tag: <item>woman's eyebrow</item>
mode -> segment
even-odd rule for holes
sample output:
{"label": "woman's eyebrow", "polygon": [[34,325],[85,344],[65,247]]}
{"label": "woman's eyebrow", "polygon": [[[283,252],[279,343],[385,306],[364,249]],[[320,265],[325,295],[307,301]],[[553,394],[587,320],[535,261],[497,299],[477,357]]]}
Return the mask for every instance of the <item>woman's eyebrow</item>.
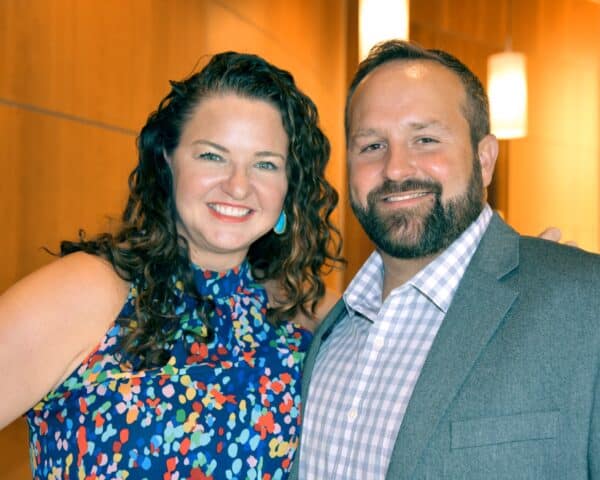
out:
{"label": "woman's eyebrow", "polygon": [[194,141],[191,143],[193,145],[202,144],[210,146],[216,149],[225,153],[229,153],[229,150],[225,147],[221,145],[208,140],[203,139],[199,139]]}

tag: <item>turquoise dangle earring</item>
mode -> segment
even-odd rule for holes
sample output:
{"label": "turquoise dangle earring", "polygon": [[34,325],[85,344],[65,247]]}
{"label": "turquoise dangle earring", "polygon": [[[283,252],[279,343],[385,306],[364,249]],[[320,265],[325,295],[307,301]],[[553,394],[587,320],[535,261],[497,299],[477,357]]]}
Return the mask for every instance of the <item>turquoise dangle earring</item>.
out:
{"label": "turquoise dangle earring", "polygon": [[282,235],[286,231],[287,223],[287,217],[285,211],[282,210],[273,229],[274,233],[278,235]]}

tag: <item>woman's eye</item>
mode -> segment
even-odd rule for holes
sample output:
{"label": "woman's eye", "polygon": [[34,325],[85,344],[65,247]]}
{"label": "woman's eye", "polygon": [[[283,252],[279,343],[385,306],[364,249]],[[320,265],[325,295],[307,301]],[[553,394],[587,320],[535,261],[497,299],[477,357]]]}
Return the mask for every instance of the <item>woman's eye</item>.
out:
{"label": "woman's eye", "polygon": [[211,161],[219,162],[223,160],[223,158],[219,155],[213,152],[204,152],[197,155],[197,158],[204,160]]}
{"label": "woman's eye", "polygon": [[257,168],[261,169],[270,170],[278,170],[278,166],[273,162],[264,160],[266,161],[260,161],[255,164]]}

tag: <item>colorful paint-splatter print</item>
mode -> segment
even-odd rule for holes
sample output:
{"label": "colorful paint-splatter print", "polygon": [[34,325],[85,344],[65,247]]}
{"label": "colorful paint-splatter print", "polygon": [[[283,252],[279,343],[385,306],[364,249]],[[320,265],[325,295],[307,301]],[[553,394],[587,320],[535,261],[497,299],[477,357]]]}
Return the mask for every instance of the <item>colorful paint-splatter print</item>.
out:
{"label": "colorful paint-splatter print", "polygon": [[[169,348],[171,358],[163,368],[132,371],[119,363],[117,353],[120,328],[114,323],[98,346],[74,373],[26,414],[30,435],[31,464],[35,479],[105,480],[112,479],[208,480],[227,479],[275,480],[286,478],[298,443],[300,423],[300,370],[311,337],[310,333],[290,323],[276,328],[266,322],[267,297],[265,290],[253,281],[248,264],[244,263],[240,267],[221,274],[194,269],[198,292],[213,299],[215,312],[211,319],[215,332],[214,340],[207,344],[196,343],[186,332],[204,328],[195,311],[195,300],[181,292],[179,310],[181,328]],[[121,315],[131,315],[136,291],[133,286]]]}

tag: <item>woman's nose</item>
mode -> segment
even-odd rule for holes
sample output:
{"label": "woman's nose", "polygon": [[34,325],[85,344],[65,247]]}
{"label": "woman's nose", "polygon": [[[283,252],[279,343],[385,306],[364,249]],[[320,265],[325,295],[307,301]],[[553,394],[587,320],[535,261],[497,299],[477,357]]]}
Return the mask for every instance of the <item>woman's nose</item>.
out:
{"label": "woman's nose", "polygon": [[233,165],[228,176],[223,182],[222,187],[223,191],[233,198],[238,199],[244,199],[248,194],[250,184],[247,172],[245,168],[234,166]]}

